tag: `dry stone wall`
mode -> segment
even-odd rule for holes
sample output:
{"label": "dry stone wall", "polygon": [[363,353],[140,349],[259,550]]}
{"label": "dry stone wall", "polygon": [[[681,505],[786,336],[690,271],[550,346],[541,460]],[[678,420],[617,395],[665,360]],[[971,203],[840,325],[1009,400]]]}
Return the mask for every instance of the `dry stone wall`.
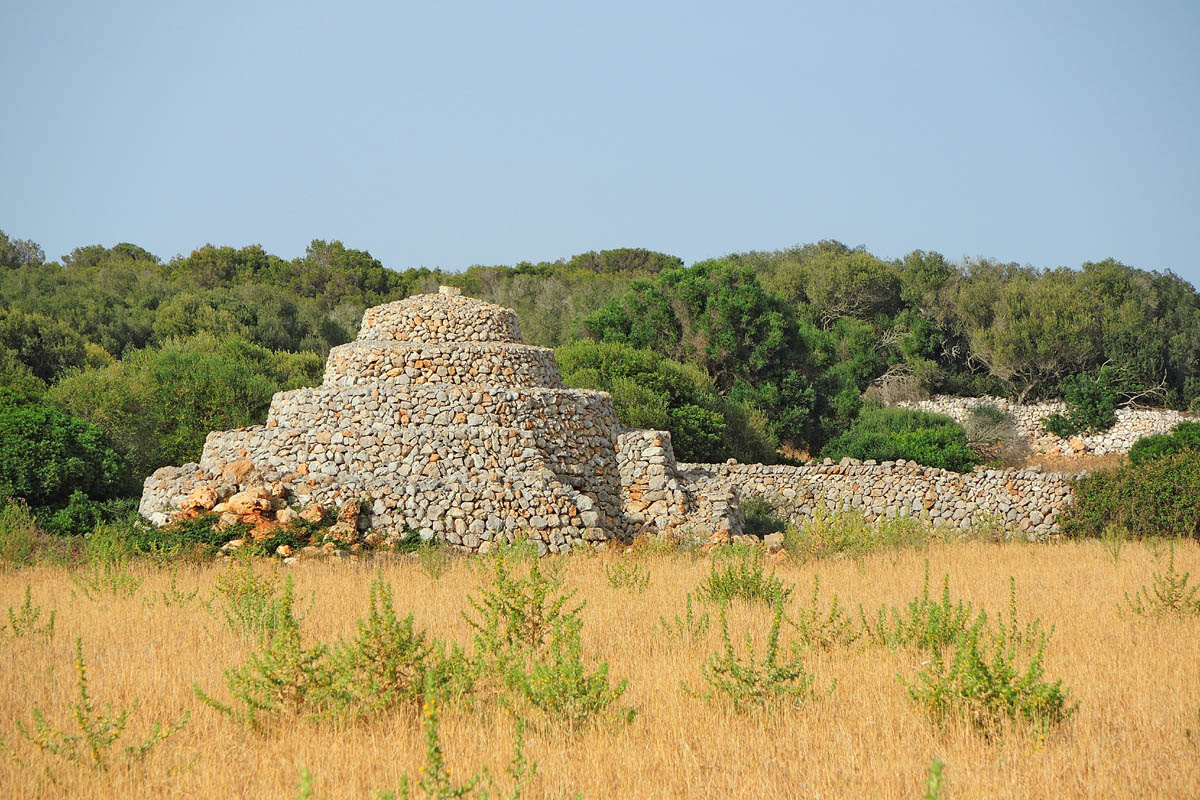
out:
{"label": "dry stone wall", "polygon": [[[393,340],[414,343],[435,343],[496,342],[519,343],[523,341],[517,317],[510,310],[498,305],[478,301],[444,303],[435,307],[417,304],[392,303],[370,308],[365,311],[357,339],[361,341]],[[452,287],[442,287],[440,294],[445,297],[458,297],[462,294]]]}
{"label": "dry stone wall", "polygon": [[801,524],[822,509],[829,511],[847,510],[861,513],[870,521],[900,516],[914,516],[938,527],[966,528],[999,523],[1031,540],[1049,538],[1058,532],[1057,516],[1072,497],[1071,479],[1067,475],[1031,470],[978,470],[964,475],[903,461],[877,463],[844,458],[842,463],[798,466],[723,464],[681,464],[679,468],[696,479],[706,479],[735,485],[742,499],[753,496],[763,497],[781,509],[792,523]]}
{"label": "dry stone wall", "polygon": [[685,529],[696,520],[704,520],[700,527],[687,536],[693,539],[707,539],[715,535],[735,535],[741,533],[743,524],[738,497],[738,488],[733,482],[708,475],[680,473],[675,461],[669,431],[626,430],[617,437],[618,459],[626,519],[635,531],[665,532]]}
{"label": "dry stone wall", "polygon": [[904,407],[948,415],[961,424],[966,422],[972,410],[983,405],[993,406],[1010,415],[1018,434],[1028,441],[1032,451],[1043,453],[1090,453],[1098,455],[1128,452],[1134,443],[1143,436],[1169,432],[1177,423],[1190,418],[1180,412],[1168,409],[1149,409],[1121,408],[1116,411],[1117,422],[1112,429],[1098,434],[1073,437],[1065,439],[1044,431],[1041,421],[1054,413],[1065,413],[1068,407],[1060,402],[1033,404],[1016,404],[1002,398],[988,396],[973,398],[946,396],[936,396],[928,400],[897,404]]}

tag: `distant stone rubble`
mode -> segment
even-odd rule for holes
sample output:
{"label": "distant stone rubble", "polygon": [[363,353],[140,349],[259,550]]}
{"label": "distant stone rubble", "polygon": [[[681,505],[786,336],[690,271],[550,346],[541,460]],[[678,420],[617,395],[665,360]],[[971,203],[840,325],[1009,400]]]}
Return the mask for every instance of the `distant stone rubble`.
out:
{"label": "distant stone rubble", "polygon": [[564,388],[552,350],[523,344],[515,312],[442,288],[438,294],[419,295],[366,310],[357,340],[330,350],[322,386],[275,394],[265,425],[209,434],[199,463],[160,469],[146,480],[139,511],[156,525],[166,524],[184,513],[213,510],[230,515],[229,499],[253,493],[274,506],[355,507],[357,531],[386,546],[409,536],[439,540],[464,550],[486,552],[498,541],[532,539],[543,552],[565,552],[586,542],[629,539],[644,531],[700,540],[740,534],[742,522],[736,492],[722,480],[688,480],[677,471],[668,432],[626,430],[617,423],[611,397],[603,392]]}
{"label": "distant stone rubble", "polygon": [[928,400],[896,404],[902,407],[948,415],[961,424],[967,421],[971,411],[981,406],[991,406],[1008,415],[1017,433],[1035,453],[1058,453],[1070,455],[1100,455],[1128,453],[1135,442],[1143,436],[1167,433],[1179,422],[1192,418],[1176,410],[1151,408],[1120,408],[1116,410],[1116,424],[1109,430],[1094,434],[1062,438],[1045,430],[1041,421],[1053,414],[1067,412],[1067,406],[1059,401],[1034,404],[1017,404],[1003,398],[987,396],[978,397],[936,396]]}

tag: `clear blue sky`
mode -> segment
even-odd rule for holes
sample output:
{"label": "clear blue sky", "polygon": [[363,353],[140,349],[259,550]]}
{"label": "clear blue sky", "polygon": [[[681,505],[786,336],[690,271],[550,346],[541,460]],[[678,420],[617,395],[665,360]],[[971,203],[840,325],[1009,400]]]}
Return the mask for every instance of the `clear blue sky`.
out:
{"label": "clear blue sky", "polygon": [[1062,3],[524,2],[85,2],[6,0],[0,7],[0,82],[6,110],[0,129],[0,230],[36,240],[53,259],[82,244],[134,241],[166,259],[207,243],[257,244],[290,259],[315,237],[369,250],[392,268],[549,260],[592,249],[640,245],[688,260],[834,238],[891,259],[917,248],[1045,266],[1073,265],[1110,256],[1146,269],[1170,269],[1200,286],[1200,2]]}

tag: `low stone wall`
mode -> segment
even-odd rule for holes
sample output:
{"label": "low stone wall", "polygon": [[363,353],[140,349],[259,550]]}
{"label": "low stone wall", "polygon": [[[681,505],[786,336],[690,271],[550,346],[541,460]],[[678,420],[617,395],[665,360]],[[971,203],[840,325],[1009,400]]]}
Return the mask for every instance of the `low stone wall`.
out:
{"label": "low stone wall", "polygon": [[1044,539],[1058,532],[1057,515],[1070,501],[1072,494],[1071,478],[1059,473],[1045,473],[1038,470],[982,470],[960,474],[900,461],[877,464],[846,459],[841,464],[796,466],[723,464],[680,464],[680,469],[695,478],[721,481],[735,488],[743,500],[753,496],[764,497],[779,506],[793,523],[802,523],[819,509],[859,511],[872,521],[897,516],[912,516],[927,520],[933,525],[963,528],[996,521],[1019,531],[1029,539]]}
{"label": "low stone wall", "polygon": [[1179,422],[1190,418],[1180,412],[1168,409],[1143,409],[1121,408],[1116,411],[1117,422],[1111,430],[1093,435],[1084,435],[1064,439],[1046,432],[1042,426],[1042,420],[1054,413],[1066,413],[1066,405],[1059,402],[1020,405],[1001,398],[988,396],[973,398],[946,396],[936,396],[928,400],[896,404],[903,407],[948,415],[961,424],[967,420],[972,409],[985,405],[991,405],[1010,415],[1018,434],[1028,440],[1034,452],[1049,453],[1089,453],[1100,455],[1127,452],[1140,437],[1168,432]]}
{"label": "low stone wall", "polygon": [[513,343],[475,342],[462,344],[416,344],[396,342],[357,341],[332,348],[327,359],[324,385],[350,387],[388,382],[403,386],[436,383],[477,386],[531,387],[562,388],[561,376],[551,349]]}

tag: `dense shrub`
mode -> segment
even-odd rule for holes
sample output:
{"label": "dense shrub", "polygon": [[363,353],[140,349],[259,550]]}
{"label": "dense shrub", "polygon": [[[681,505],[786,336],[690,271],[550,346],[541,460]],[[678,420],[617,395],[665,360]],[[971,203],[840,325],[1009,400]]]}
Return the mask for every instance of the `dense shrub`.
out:
{"label": "dense shrub", "polygon": [[619,421],[632,427],[669,430],[676,459],[686,462],[718,462],[733,457],[745,462],[773,462],[775,443],[760,415],[719,395],[711,379],[698,368],[666,359],[654,352],[633,347],[623,343],[580,340],[555,350],[566,384],[611,392]]}
{"label": "dense shrub", "polygon": [[84,497],[101,500],[114,497],[131,489],[129,470],[124,460],[111,445],[108,438],[100,428],[45,405],[25,401],[9,390],[0,388],[0,494],[21,497],[34,507],[65,503],[75,491],[82,493]]}
{"label": "dense shrub", "polygon": [[787,522],[785,518],[785,512],[777,504],[766,498],[758,496],[750,496],[743,499],[741,506],[745,521],[744,532],[749,535],[762,536],[772,533],[781,532],[787,530]]}
{"label": "dense shrub", "polygon": [[905,459],[929,466],[960,472],[970,471],[976,463],[975,457],[967,446],[966,431],[948,416],[906,409],[866,406],[849,429],[826,444],[821,453],[823,457],[838,459],[846,457],[882,461]]}
{"label": "dense shrub", "polygon": [[44,510],[39,521],[43,528],[52,533],[62,536],[82,536],[92,531],[100,525],[122,521],[131,521],[136,518],[138,500],[134,498],[112,498],[104,500],[91,499],[82,491],[76,490],[70,496],[65,505],[57,508]]}
{"label": "dense shrub", "polygon": [[160,466],[197,460],[208,432],[262,423],[272,396],[277,391],[319,383],[323,359],[313,353],[277,353],[235,336],[221,339],[205,333],[187,340],[173,341],[162,347],[142,349],[109,366],[70,374],[47,393],[46,400],[103,428],[130,462],[136,478],[141,479]]}
{"label": "dense shrub", "polygon": [[1130,449],[1129,458],[1133,464],[1143,464],[1159,457],[1184,452],[1200,452],[1200,422],[1185,421],[1176,425],[1169,434],[1152,435],[1140,438]]}
{"label": "dense shrub", "polygon": [[1082,374],[1067,378],[1060,382],[1060,394],[1069,407],[1066,414],[1052,414],[1043,421],[1043,427],[1049,432],[1063,438],[1082,433],[1098,433],[1111,429],[1117,420],[1115,412],[1125,395],[1132,387],[1122,371],[1108,366],[1101,366],[1094,375]]}
{"label": "dense shrub", "polygon": [[1136,536],[1197,536],[1200,531],[1200,453],[1187,451],[1168,454],[1111,470],[1095,472],[1078,481],[1073,501],[1060,519],[1061,528],[1067,536],[1099,536],[1107,525],[1121,526]]}

